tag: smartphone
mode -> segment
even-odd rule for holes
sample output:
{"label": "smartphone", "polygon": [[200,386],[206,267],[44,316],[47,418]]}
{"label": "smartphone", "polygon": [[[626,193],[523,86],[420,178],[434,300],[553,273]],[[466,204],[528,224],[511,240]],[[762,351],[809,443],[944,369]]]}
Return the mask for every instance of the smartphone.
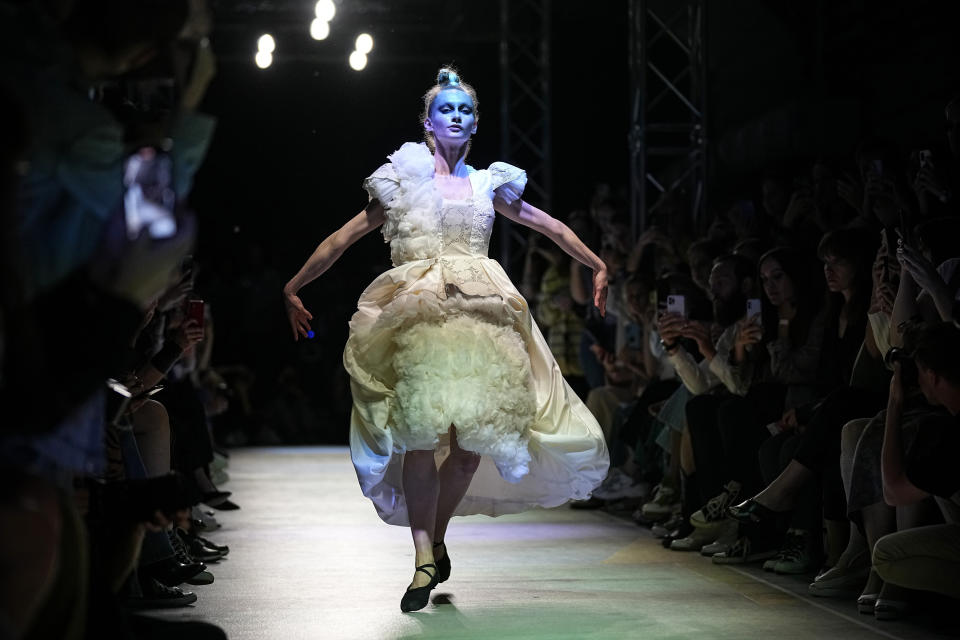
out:
{"label": "smartphone", "polygon": [[666,310],[670,313],[676,313],[686,318],[685,299],[683,295],[672,294],[667,296],[667,305]]}
{"label": "smartphone", "polygon": [[883,177],[883,163],[882,159],[872,159],[872,166],[873,170],[878,177]]}
{"label": "smartphone", "polygon": [[152,147],[144,147],[128,156],[124,162],[123,183],[124,190],[123,205],[127,232],[130,239],[137,239],[144,230],[153,239],[166,239],[176,234],[177,226],[175,215],[175,195],[172,185],[172,162],[169,154]]}
{"label": "smartphone", "polygon": [[762,309],[761,300],[758,298],[748,298],[746,304],[746,317],[748,321],[760,324],[762,319]]}
{"label": "smartphone", "polygon": [[203,300],[199,299],[189,299],[186,303],[186,312],[187,320],[194,320],[200,328],[204,327],[204,318],[205,304]]}
{"label": "smartphone", "polygon": [[933,166],[932,165],[932,151],[928,149],[923,149],[918,152],[919,165],[921,169]]}
{"label": "smartphone", "polygon": [[899,215],[899,228],[895,229],[895,231],[904,244],[912,245],[911,236],[911,229],[906,214],[902,208]]}

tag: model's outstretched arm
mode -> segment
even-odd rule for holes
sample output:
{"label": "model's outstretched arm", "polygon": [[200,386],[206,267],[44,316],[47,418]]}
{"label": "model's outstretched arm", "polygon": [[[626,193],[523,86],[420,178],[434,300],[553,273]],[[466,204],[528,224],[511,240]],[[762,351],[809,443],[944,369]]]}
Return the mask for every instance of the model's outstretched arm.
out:
{"label": "model's outstretched arm", "polygon": [[586,246],[567,225],[539,209],[519,199],[509,205],[498,196],[494,200],[495,210],[513,221],[533,229],[547,236],[572,257],[593,270],[593,292],[594,304],[604,316],[607,291],[607,268],[603,261]]}
{"label": "model's outstretched arm", "polygon": [[296,274],[283,288],[283,294],[286,310],[295,341],[301,336],[307,337],[310,330],[309,322],[313,317],[305,308],[297,294],[301,288],[321,275],[333,265],[346,249],[367,233],[381,226],[385,221],[385,215],[382,205],[374,199],[366,208],[325,239],[321,243]]}

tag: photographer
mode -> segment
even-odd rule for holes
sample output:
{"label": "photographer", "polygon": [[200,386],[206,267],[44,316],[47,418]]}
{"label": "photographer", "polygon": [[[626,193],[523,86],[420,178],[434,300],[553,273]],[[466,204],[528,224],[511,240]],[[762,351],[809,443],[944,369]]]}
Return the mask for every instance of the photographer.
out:
{"label": "photographer", "polygon": [[[960,410],[960,331],[951,323],[939,323],[920,329],[913,354],[920,390],[929,403],[942,406],[950,413],[950,419],[925,419],[908,451],[903,445],[901,431],[904,402],[903,362],[895,362],[885,421],[882,454],[883,499],[893,507],[914,504],[932,495],[936,497],[947,523],[899,531],[880,538],[873,551],[874,568],[885,581],[902,587],[945,594],[955,598],[960,597],[960,585],[956,578],[960,570],[960,492],[960,476],[957,465],[957,456],[960,451],[960,424],[956,421]],[[884,598],[882,593],[875,606],[879,616],[896,617],[905,609],[905,602]]]}

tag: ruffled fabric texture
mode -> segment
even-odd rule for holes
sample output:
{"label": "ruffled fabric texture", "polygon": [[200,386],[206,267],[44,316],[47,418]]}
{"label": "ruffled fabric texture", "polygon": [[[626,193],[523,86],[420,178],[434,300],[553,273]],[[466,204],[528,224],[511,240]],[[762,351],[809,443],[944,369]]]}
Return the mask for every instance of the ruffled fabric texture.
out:
{"label": "ruffled fabric texture", "polygon": [[391,245],[391,259],[394,267],[407,262],[436,256],[440,253],[439,222],[436,212],[440,210],[442,198],[434,186],[433,179],[435,160],[424,143],[404,143],[399,150],[388,156],[390,161],[365,181],[364,186],[372,197],[379,199],[384,206],[386,221],[382,228],[384,239]]}

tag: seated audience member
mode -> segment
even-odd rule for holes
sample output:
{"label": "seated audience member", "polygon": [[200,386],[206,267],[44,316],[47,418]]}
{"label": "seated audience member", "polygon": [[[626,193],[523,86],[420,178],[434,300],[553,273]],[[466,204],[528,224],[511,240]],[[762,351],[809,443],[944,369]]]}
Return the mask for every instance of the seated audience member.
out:
{"label": "seated audience member", "polygon": [[[806,573],[818,562],[822,552],[819,532],[822,528],[821,505],[813,481],[818,479],[823,500],[822,510],[831,544],[827,564],[832,566],[846,542],[846,506],[839,466],[841,428],[851,419],[874,412],[882,405],[882,391],[869,386],[874,376],[854,375],[854,368],[863,349],[867,335],[867,315],[871,294],[870,258],[873,248],[868,232],[855,229],[843,229],[825,234],[818,249],[829,293],[825,308],[827,318],[818,375],[821,398],[797,408],[778,423],[779,432],[762,446],[760,456],[766,478],[774,480],[755,497],[732,509],[743,522],[756,522],[793,509],[786,541],[777,556],[764,566],[780,573]],[[877,354],[872,359],[874,369],[883,368]],[[860,371],[869,366],[863,358]]]}
{"label": "seated audience member", "polygon": [[[946,523],[897,531],[879,539],[873,550],[874,569],[886,583],[917,590],[932,591],[960,599],[960,519],[960,471],[956,465],[960,445],[960,330],[951,323],[936,323],[920,330],[913,354],[920,390],[928,402],[945,408],[951,417],[924,421],[909,450],[902,443],[900,424],[904,405],[903,362],[898,360],[894,365],[885,420],[882,454],[882,475],[884,499],[889,505],[898,506],[916,503],[932,495],[940,505]],[[905,603],[888,597],[882,591],[873,608],[877,619],[897,618],[905,610]]]}
{"label": "seated audience member", "polygon": [[[673,393],[683,398],[670,398],[663,410],[676,403],[678,420],[661,419],[673,428],[670,437],[670,465],[656,493],[644,512],[648,518],[658,511],[657,506],[667,498],[661,494],[683,490],[682,504],[687,507],[684,520],[690,516],[693,509],[703,504],[704,500],[696,486],[695,465],[691,450],[689,431],[683,427],[685,403],[689,397],[708,393],[715,396],[746,395],[750,386],[733,372],[730,358],[737,329],[736,323],[746,316],[746,300],[752,296],[755,288],[755,266],[744,257],[730,254],[715,259],[709,278],[709,285],[713,303],[713,323],[707,324],[673,313],[666,313],[659,318],[658,327],[662,341],[667,344],[666,351],[684,387]],[[672,541],[671,549],[698,549],[712,542],[722,534],[721,530],[703,529],[689,532],[688,536]],[[695,344],[701,358],[699,364],[680,338],[685,338]]]}
{"label": "seated audience member", "polygon": [[[791,410],[816,397],[818,386],[817,377],[827,317],[821,308],[823,278],[813,270],[812,262],[804,252],[780,247],[765,254],[759,262],[758,271],[764,293],[761,323],[753,320],[739,322],[732,357],[734,374],[744,380],[753,380],[746,397],[697,396],[687,403],[686,412],[699,485],[703,494],[714,496],[690,516],[690,525],[717,530],[726,516],[727,507],[735,503],[741,492],[749,495],[760,488],[762,481],[757,455],[761,444],[772,434],[767,425],[780,421]],[[714,555],[715,562],[744,562],[775,554],[777,549],[748,549],[735,544],[727,553]],[[763,374],[754,374],[756,355],[766,357]]]}

